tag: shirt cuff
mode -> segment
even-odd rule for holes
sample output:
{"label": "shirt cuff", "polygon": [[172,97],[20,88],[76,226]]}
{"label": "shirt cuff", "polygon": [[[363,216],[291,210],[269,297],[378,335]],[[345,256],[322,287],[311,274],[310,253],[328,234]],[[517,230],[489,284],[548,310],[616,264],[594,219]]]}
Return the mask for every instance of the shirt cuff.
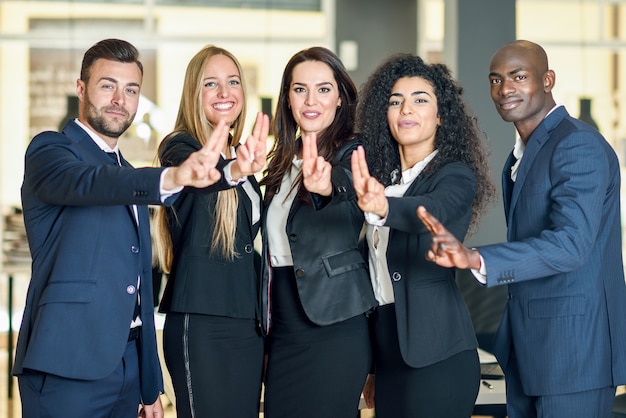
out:
{"label": "shirt cuff", "polygon": [[[486,285],[487,283],[487,274],[484,259],[479,253],[480,259],[480,267],[477,271],[476,269],[471,269],[472,274],[474,275],[477,281],[481,284]],[[475,248],[472,249],[475,250]]]}
{"label": "shirt cuff", "polygon": [[173,189],[167,190],[163,188],[164,177],[167,170],[171,169],[168,167],[163,170],[160,177],[160,181],[159,185],[160,191],[160,199],[163,204],[168,198],[169,198],[173,195],[178,193],[183,190],[184,186],[178,186]]}
{"label": "shirt cuff", "polygon": [[372,212],[365,212],[364,214],[366,222],[371,225],[376,226],[384,226],[386,222],[386,217],[382,218],[378,215]]}
{"label": "shirt cuff", "polygon": [[245,176],[237,180],[233,180],[232,178],[231,169],[232,164],[236,161],[234,159],[228,163],[227,164],[223,169],[223,174],[224,178],[230,186],[236,186],[247,181],[247,177]]}

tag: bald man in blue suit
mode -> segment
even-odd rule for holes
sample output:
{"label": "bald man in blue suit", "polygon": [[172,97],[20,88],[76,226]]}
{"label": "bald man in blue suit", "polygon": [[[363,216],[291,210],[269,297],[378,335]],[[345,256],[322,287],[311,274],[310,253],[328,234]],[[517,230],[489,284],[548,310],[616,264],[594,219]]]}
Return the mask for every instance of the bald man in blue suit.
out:
{"label": "bald man in blue suit", "polygon": [[555,72],[549,69],[546,52],[536,43],[521,40],[506,44],[493,55],[490,66],[491,96],[501,117],[515,125],[519,138],[504,167],[502,179],[508,242],[467,249],[422,207],[417,212],[433,235],[428,258],[440,265],[472,269],[477,279],[487,286],[508,285],[509,296],[494,346],[494,352],[505,373],[507,388],[507,409],[509,418],[555,417],[582,418],[610,418],[616,386],[626,383],[626,286],[624,281],[620,216],[620,168],[615,152],[597,130],[570,116],[564,107],[556,105],[551,93],[555,83]]}
{"label": "bald man in blue suit", "polygon": [[143,70],[136,48],[125,41],[108,38],[92,46],[85,54],[76,89],[80,102],[79,118],[68,122],[62,132],[44,132],[33,138],[26,152],[22,199],[24,218],[32,260],[32,273],[17,345],[13,374],[18,377],[23,416],[28,418],[49,417],[77,418],[96,417],[136,418],[142,403],[140,416],[155,418],[164,416],[158,393],[164,391],[157,352],[151,274],[151,248],[147,205],[170,203],[184,186],[206,187],[220,180],[221,174],[215,167],[228,136],[228,126],[223,123],[217,126],[207,146],[192,155],[178,167],[133,169],[122,157],[117,146],[118,138],[131,124],[137,110]]}

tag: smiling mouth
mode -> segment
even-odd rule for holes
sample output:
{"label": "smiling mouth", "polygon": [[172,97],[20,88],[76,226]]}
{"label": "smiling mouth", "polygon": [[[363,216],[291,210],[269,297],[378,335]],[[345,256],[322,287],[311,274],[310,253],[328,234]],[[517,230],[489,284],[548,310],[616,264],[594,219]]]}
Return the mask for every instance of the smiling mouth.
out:
{"label": "smiling mouth", "polygon": [[234,107],[234,103],[233,102],[229,102],[227,103],[217,103],[212,106],[214,109],[222,111],[231,109]]}

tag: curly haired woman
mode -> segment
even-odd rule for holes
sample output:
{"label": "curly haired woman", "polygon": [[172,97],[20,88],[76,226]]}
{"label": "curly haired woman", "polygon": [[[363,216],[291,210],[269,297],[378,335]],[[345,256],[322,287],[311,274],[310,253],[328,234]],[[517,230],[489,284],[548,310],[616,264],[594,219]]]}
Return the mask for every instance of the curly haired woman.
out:
{"label": "curly haired woman", "polygon": [[393,55],[377,68],[362,88],[357,111],[357,126],[363,145],[352,155],[352,171],[359,207],[365,212],[370,273],[375,295],[380,305],[371,317],[376,370],[369,378],[365,392],[370,406],[375,400],[376,418],[429,417],[471,417],[479,386],[480,373],[476,339],[470,316],[456,283],[454,270],[438,267],[423,257],[430,245],[430,234],[415,213],[420,204],[445,222],[461,241],[476,224],[495,191],[490,177],[483,136],[474,117],[470,114],[461,96],[462,90],[443,64],[426,64],[419,56],[407,54]]}

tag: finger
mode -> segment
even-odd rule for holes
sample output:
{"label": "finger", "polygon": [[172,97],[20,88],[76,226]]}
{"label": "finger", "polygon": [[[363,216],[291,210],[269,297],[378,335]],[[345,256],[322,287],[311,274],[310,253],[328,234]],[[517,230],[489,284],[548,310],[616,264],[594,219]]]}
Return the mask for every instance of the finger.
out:
{"label": "finger", "polygon": [[438,226],[441,225],[437,219],[432,215],[428,212],[424,206],[419,206],[417,210],[417,215],[424,224],[427,229],[434,235],[438,233]]}
{"label": "finger", "polygon": [[367,178],[370,177],[369,169],[366,160],[364,148],[360,145],[357,149],[358,163],[360,173],[363,178]]}
{"label": "finger", "polygon": [[206,144],[202,147],[201,151],[204,155],[212,151],[219,152],[225,148],[227,142],[229,130],[229,127],[225,120],[220,120],[216,126],[214,127],[213,131]]}

